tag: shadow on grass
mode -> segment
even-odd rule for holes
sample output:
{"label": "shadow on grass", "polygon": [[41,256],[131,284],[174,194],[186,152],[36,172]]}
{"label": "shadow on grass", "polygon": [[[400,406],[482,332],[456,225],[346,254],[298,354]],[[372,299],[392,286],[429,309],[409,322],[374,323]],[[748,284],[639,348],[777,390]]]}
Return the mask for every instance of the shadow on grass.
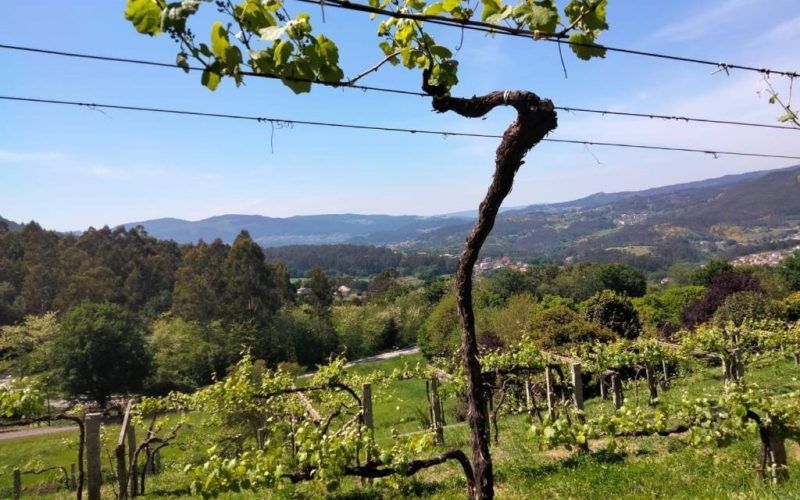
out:
{"label": "shadow on grass", "polygon": [[191,494],[189,489],[184,487],[185,488],[164,489],[166,488],[149,488],[146,492],[146,496],[161,497],[185,497]]}
{"label": "shadow on grass", "polygon": [[[390,492],[394,495],[399,495],[398,498],[409,498],[426,497],[445,490],[445,485],[439,482],[430,482],[413,479],[404,485],[399,492],[397,490]],[[376,486],[353,490],[332,494],[327,497],[332,500],[371,500],[387,498],[387,490]]]}
{"label": "shadow on grass", "polygon": [[[523,476],[534,477],[540,477],[559,472],[568,469],[576,469],[582,466],[594,464],[618,464],[624,462],[631,454],[627,452],[619,451],[611,451],[603,449],[588,453],[576,453],[564,459],[547,463],[533,464],[522,464],[514,467],[514,472]],[[639,456],[650,453],[641,450],[633,454]]]}

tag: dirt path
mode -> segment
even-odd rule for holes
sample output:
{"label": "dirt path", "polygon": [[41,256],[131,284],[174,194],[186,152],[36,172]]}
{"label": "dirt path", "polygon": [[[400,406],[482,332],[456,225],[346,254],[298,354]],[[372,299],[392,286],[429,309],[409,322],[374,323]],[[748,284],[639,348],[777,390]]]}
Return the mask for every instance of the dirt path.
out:
{"label": "dirt path", "polygon": [[68,432],[73,431],[77,432],[77,426],[71,425],[58,425],[60,426],[42,427],[34,427],[28,428],[5,432],[0,432],[0,441],[42,435]]}
{"label": "dirt path", "polygon": [[[46,427],[34,427],[4,432],[0,432],[0,441],[8,440],[27,437],[67,432],[72,431],[77,431],[76,426],[66,425]],[[364,363],[390,359],[396,357],[417,354],[420,350],[415,346],[411,346],[406,348],[387,352],[364,358],[350,362],[346,366],[352,366]]]}
{"label": "dirt path", "polygon": [[350,362],[345,365],[347,367],[353,366],[359,364],[383,360],[391,359],[396,357],[417,354],[419,350],[418,346],[411,346],[409,347],[387,352],[363,358]]}

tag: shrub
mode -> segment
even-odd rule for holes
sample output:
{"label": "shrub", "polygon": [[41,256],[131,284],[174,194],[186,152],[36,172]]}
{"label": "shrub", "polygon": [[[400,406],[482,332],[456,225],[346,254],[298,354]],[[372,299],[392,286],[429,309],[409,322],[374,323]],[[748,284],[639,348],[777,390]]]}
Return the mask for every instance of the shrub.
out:
{"label": "shrub", "polygon": [[762,293],[747,291],[734,293],[728,296],[723,304],[718,308],[713,317],[713,322],[715,325],[722,326],[732,323],[737,326],[742,325],[746,319],[756,321],[778,319],[783,319],[785,315],[785,309],[782,304],[769,298]]}
{"label": "shrub", "polygon": [[532,340],[541,348],[551,350],[563,350],[559,348],[582,343],[603,342],[613,341],[617,337],[613,331],[596,323],[585,320],[582,316],[566,306],[559,306],[539,312],[533,319],[529,333]]}
{"label": "shrub", "polygon": [[630,300],[609,290],[605,290],[588,299],[584,305],[584,315],[587,320],[596,323],[613,331],[622,338],[633,339],[639,336],[641,332],[641,323],[637,312]]}
{"label": "shrub", "polygon": [[655,328],[662,333],[670,334],[679,330],[684,311],[693,303],[699,300],[705,292],[705,288],[698,286],[682,286],[647,294],[643,297],[631,300],[638,312],[643,323]]}
{"label": "shrub", "polygon": [[761,293],[762,287],[758,279],[750,273],[734,272],[720,272],[713,278],[709,287],[701,299],[690,305],[684,312],[682,322],[685,328],[690,329],[702,323],[709,321],[728,296],[738,292],[752,291]]}
{"label": "shrub", "polygon": [[800,320],[800,292],[795,292],[785,299],[786,314],[788,321],[796,321]]}

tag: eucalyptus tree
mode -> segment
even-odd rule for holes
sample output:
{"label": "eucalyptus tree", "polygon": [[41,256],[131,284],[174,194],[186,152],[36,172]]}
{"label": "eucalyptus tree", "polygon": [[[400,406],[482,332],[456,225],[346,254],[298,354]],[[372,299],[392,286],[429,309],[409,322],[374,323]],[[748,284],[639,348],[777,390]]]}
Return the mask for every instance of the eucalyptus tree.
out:
{"label": "eucalyptus tree", "polygon": [[[427,27],[433,21],[480,22],[484,28],[506,29],[510,26],[532,32],[532,38],[568,41],[573,52],[582,60],[604,56],[605,50],[594,42],[608,26],[606,20],[607,0],[569,0],[562,12],[554,0],[520,0],[515,4],[507,4],[500,0],[484,0],[474,9],[464,0],[369,0],[369,5],[360,4],[380,17],[377,44],[383,55],[380,63],[348,79],[340,65],[340,54],[335,42],[323,34],[316,34],[307,13],[290,14],[288,3],[281,0],[190,0],[168,3],[164,0],[128,0],[125,15],[138,32],[153,36],[165,33],[178,44],[177,64],[188,72],[190,59],[203,66],[201,83],[213,91],[223,78],[230,78],[239,86],[247,75],[266,75],[279,78],[296,93],[309,92],[314,82],[347,86],[388,63],[421,72],[422,90],[431,97],[433,110],[441,113],[452,112],[468,118],[483,117],[497,107],[509,106],[517,111],[516,119],[507,128],[497,149],[492,181],[479,208],[477,221],[467,237],[455,276],[456,300],[461,332],[461,351],[467,376],[468,420],[472,438],[472,466],[477,486],[474,497],[492,499],[494,488],[488,433],[488,418],[482,381],[472,301],[473,269],[480,251],[494,224],[499,208],[512,187],[514,178],[526,154],[558,125],[552,101],[525,90],[506,90],[465,98],[454,96],[452,91],[458,82],[459,62],[450,48],[438,44]],[[217,8],[220,19],[204,29],[190,27],[193,16],[207,4]]]}

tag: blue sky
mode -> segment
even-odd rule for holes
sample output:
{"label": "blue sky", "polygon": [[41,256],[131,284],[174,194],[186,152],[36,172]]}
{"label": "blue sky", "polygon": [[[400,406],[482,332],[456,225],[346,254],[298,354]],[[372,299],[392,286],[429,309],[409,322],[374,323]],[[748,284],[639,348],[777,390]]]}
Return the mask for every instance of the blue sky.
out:
{"label": "blue sky", "polygon": [[[16,221],[36,220],[50,229],[69,230],[163,217],[197,219],[229,212],[281,216],[324,213],[438,214],[474,208],[483,195],[491,175],[496,141],[490,139],[429,137],[295,126],[274,131],[274,153],[270,149],[270,127],[266,124],[0,102],[0,215]],[[312,120],[328,120],[405,127],[500,133],[514,116],[510,110],[497,110],[486,121],[434,114],[424,98],[319,88],[299,97],[276,81],[250,81],[239,89],[227,80],[213,93],[201,87],[197,73],[0,51],[0,94],[7,95],[176,108]],[[499,89],[529,89],[562,105],[773,122],[779,110],[756,93],[765,86],[753,73],[713,74],[709,67],[614,54],[585,63],[564,51],[569,77],[564,79],[555,44],[467,33],[459,55],[461,82],[453,93],[467,95]],[[787,70],[800,70],[800,10],[796,0],[609,0],[610,31],[600,40],[607,44]],[[506,204],[510,206],[571,199],[599,191],[632,190],[753,170],[788,166],[797,162],[611,149],[545,143],[531,153]],[[124,1],[69,1],[11,2],[0,19],[0,43],[173,62],[176,48],[167,37],[142,37],[123,19]],[[800,154],[799,132],[681,124],[561,113],[554,137]],[[291,12],[309,11],[316,30],[337,41],[346,75],[356,74],[380,60],[375,23],[363,14],[327,8],[324,25],[318,8],[286,0]],[[363,80],[366,84],[418,89],[419,73],[389,66]],[[455,30],[440,28],[439,40],[455,46],[459,35]],[[207,4],[201,27],[209,28],[216,12]]]}

